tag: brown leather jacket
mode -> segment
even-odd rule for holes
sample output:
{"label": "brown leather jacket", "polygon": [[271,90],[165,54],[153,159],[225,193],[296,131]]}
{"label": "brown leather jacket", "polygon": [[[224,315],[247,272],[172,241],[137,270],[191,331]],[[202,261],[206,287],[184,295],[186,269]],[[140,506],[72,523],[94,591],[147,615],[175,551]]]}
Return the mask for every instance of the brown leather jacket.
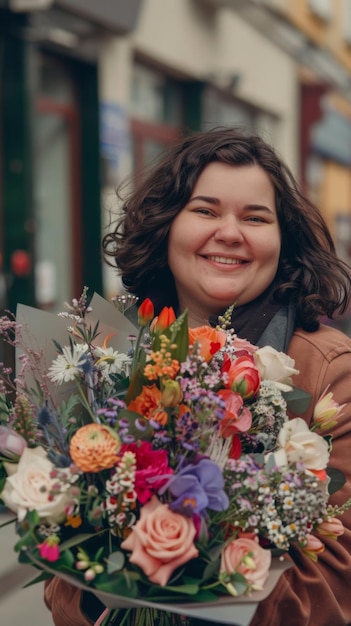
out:
{"label": "brown leather jacket", "polygon": [[[318,562],[314,563],[298,549],[294,549],[293,556],[296,566],[289,569],[282,577],[271,595],[259,605],[250,626],[326,626],[346,626],[351,624],[351,510],[343,515],[342,520],[345,526],[345,534],[335,541],[322,538],[326,545],[326,551],[319,556]],[[289,345],[288,354],[295,359],[295,366],[301,372],[294,379],[294,384],[312,393],[312,401],[309,410],[303,416],[309,424],[315,403],[328,385],[338,403],[346,405],[342,415],[333,431],[333,444],[330,465],[343,471],[347,479],[346,485],[334,495],[331,502],[340,504],[351,497],[351,339],[334,329],[324,326],[314,333],[307,333],[298,329],[293,335]],[[52,613],[56,626],[90,626],[91,622],[84,617],[80,609],[81,592],[57,578],[46,583],[45,600]],[[233,608],[233,622],[235,622],[235,612]]]}

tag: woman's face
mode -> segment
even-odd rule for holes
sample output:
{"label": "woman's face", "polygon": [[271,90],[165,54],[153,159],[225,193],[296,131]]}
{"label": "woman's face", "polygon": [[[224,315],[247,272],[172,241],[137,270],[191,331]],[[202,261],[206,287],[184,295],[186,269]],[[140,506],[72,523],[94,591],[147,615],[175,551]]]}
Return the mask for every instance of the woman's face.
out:
{"label": "woman's face", "polygon": [[274,187],[265,171],[258,165],[234,166],[213,161],[204,169],[196,183],[190,199],[174,220],[169,233],[168,262],[175,280],[180,309],[189,308],[189,317],[193,322],[206,319],[212,314],[218,314],[235,302],[240,305],[250,302],[257,297],[270,285],[276,274],[281,246],[281,235],[276,211]]}

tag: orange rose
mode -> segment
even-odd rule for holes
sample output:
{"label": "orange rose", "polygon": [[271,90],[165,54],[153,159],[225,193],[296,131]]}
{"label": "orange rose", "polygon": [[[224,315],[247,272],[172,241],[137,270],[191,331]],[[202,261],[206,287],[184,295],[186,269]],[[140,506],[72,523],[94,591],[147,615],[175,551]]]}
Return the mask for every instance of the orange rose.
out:
{"label": "orange rose", "polygon": [[210,361],[213,355],[225,345],[226,341],[226,332],[212,328],[208,326],[202,326],[195,328],[189,329],[189,345],[194,345],[196,340],[199,345],[199,351],[201,356],[208,362]]}
{"label": "orange rose", "polygon": [[161,404],[162,394],[161,392],[155,384],[148,386],[143,386],[142,392],[133,401],[129,402],[128,409],[131,411],[138,413],[147,419],[154,419],[164,425],[167,421],[168,417],[166,412],[163,409]]}
{"label": "orange rose", "polygon": [[92,423],[84,426],[78,429],[72,438],[70,444],[70,455],[73,461],[80,470],[84,472],[98,472],[102,470],[114,467],[120,458],[118,454],[121,444],[118,434],[109,427],[101,424]]}

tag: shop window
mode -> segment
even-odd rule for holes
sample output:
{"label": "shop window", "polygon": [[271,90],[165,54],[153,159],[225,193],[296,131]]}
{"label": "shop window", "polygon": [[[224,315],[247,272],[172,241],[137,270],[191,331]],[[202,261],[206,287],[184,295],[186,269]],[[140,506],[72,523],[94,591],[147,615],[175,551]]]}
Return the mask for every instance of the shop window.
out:
{"label": "shop window", "polygon": [[259,132],[263,132],[265,136],[269,136],[270,140],[274,142],[274,136],[276,125],[276,118],[273,116],[257,108],[225,95],[212,87],[208,87],[205,91],[203,101],[203,106],[202,125],[204,130],[219,126],[237,126]]}
{"label": "shop window", "polygon": [[183,113],[183,95],[181,83],[155,69],[136,63],[133,70],[132,83],[131,114],[131,125],[134,161],[133,166],[134,173],[138,174],[141,170],[166,150],[168,146],[178,138],[182,129]]}

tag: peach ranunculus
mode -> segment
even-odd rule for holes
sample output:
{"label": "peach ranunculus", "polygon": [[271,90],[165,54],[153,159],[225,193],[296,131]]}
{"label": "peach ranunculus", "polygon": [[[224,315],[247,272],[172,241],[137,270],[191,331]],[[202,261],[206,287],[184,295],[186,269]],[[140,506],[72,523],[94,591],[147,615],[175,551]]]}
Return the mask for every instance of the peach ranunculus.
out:
{"label": "peach ranunculus", "polygon": [[335,517],[331,517],[322,521],[318,526],[316,530],[317,533],[322,535],[328,537],[335,539],[343,534],[345,530],[344,526],[341,520]]}
{"label": "peach ranunculus", "polygon": [[163,586],[167,584],[174,570],[185,563],[198,556],[198,552],[193,543],[196,533],[196,529],[193,520],[171,510],[167,504],[163,504],[154,496],[142,507],[139,521],[132,528],[132,532],[121,544],[122,549],[132,552],[129,561],[140,567],[151,582]]}
{"label": "peach ranunculus", "polygon": [[227,336],[225,332],[221,330],[218,330],[208,326],[200,326],[202,327],[190,328],[189,331],[189,345],[191,346],[195,344],[196,341],[199,346],[199,353],[208,363],[215,353],[225,346]]}
{"label": "peach ranunculus", "polygon": [[305,421],[301,418],[294,418],[284,424],[279,433],[277,441],[278,445],[285,451],[289,464],[301,462],[305,465],[306,469],[313,471],[325,470],[327,466],[329,458],[329,449],[328,444],[323,437],[311,431]]}
{"label": "peach ranunculus", "polygon": [[278,351],[271,346],[265,346],[258,349],[254,354],[254,359],[259,371],[262,380],[269,380],[275,382],[278,387],[281,391],[291,391],[292,379],[290,378],[300,372],[294,368],[295,362],[293,359],[286,354]]}
{"label": "peach ranunculus", "polygon": [[311,535],[307,535],[306,541],[305,545],[301,546],[302,551],[314,562],[317,562],[318,558],[318,554],[323,553],[325,549],[325,545],[316,537],[310,534]]}
{"label": "peach ranunculus", "polygon": [[73,461],[80,470],[84,472],[91,472],[95,473],[115,466],[119,459],[119,452],[121,445],[121,441],[117,433],[111,427],[96,423],[90,423],[79,428],[73,436],[70,443],[70,455]]}
{"label": "peach ranunculus", "polygon": [[[242,536],[233,540],[223,549],[222,554],[220,568],[220,573],[239,573],[243,575],[253,590],[261,590],[267,580],[271,563],[271,551],[268,549],[264,549],[259,545],[258,540],[249,537]],[[233,595],[237,595],[235,588],[231,582],[227,583],[223,583],[227,589],[227,591]]]}
{"label": "peach ranunculus", "polygon": [[167,413],[163,409],[161,401],[162,399],[162,393],[155,384],[147,386],[143,386],[141,393],[133,400],[129,404],[127,408],[129,410],[137,413],[149,420],[152,419],[163,425],[167,424],[168,417]]}
{"label": "peach ranunculus", "polygon": [[259,389],[261,381],[259,371],[251,355],[247,354],[247,355],[238,357],[238,358],[232,361],[227,373],[228,375],[228,381],[225,386],[235,392],[240,394],[245,401],[255,397]]}
{"label": "peach ranunculus", "polygon": [[1,497],[7,507],[17,514],[19,522],[24,519],[28,511],[36,510],[41,519],[50,523],[61,522],[65,518],[64,510],[71,498],[64,485],[62,487],[64,491],[52,493],[54,485],[57,483],[57,479],[51,477],[51,472],[54,468],[53,464],[47,457],[45,450],[40,447],[34,448],[25,448],[21,456],[18,464],[10,463],[3,463],[8,474]]}

